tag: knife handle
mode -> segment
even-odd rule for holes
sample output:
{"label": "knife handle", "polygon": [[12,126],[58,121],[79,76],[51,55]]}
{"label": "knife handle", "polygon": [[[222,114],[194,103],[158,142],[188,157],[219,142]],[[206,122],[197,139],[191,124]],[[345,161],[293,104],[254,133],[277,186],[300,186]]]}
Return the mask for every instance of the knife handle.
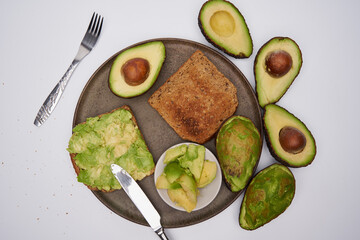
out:
{"label": "knife handle", "polygon": [[160,239],[164,240],[168,240],[167,236],[166,236],[164,231],[162,227],[155,231],[156,233],[160,238]]}

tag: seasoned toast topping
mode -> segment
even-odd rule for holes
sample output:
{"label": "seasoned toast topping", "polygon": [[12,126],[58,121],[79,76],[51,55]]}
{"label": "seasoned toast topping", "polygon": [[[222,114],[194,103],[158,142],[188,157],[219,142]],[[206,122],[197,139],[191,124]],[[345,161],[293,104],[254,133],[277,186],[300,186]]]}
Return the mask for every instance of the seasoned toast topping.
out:
{"label": "seasoned toast topping", "polygon": [[105,192],[121,188],[120,184],[115,179],[110,169],[110,165],[114,163],[121,166],[132,175],[135,180],[140,180],[146,176],[152,174],[155,166],[153,161],[153,157],[149,151],[138,127],[134,116],[128,106],[123,107],[102,115],[90,118],[85,122],[78,125],[73,129],[73,134],[69,142],[68,150],[70,154],[73,165],[78,176],[78,181],[83,183],[88,186],[91,190],[101,190]]}

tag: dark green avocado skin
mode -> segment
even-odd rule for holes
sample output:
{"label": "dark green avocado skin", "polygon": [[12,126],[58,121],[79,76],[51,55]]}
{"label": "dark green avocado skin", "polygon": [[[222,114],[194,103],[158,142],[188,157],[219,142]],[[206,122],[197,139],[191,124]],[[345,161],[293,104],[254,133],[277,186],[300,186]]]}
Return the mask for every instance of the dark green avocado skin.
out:
{"label": "dark green avocado skin", "polygon": [[[224,52],[230,56],[235,57],[233,58],[240,59],[247,58],[252,55],[253,51],[253,43],[251,52],[249,56],[244,55],[243,53],[239,53],[238,55],[231,53],[221,46],[217,44],[208,36],[203,28],[200,18],[201,11],[200,10],[198,17],[198,25],[200,29],[206,40],[210,43],[215,47],[219,49]],[[230,4],[235,8],[237,9],[232,3],[228,1],[223,1]],[[243,17],[246,24],[247,26],[247,24],[244,17],[243,16],[239,10],[240,15]],[[250,32],[250,30],[249,33],[252,42],[252,38]],[[204,6],[207,3],[205,2],[202,6]],[[202,9],[204,7],[200,8]]]}
{"label": "dark green avocado skin", "polygon": [[[275,39],[282,40],[290,39],[291,40],[296,44],[299,50],[301,55],[302,55],[302,53],[297,43],[292,39],[288,37],[277,36],[275,37],[274,37],[269,40],[264,44],[262,46],[258,51],[257,55],[256,55],[253,67],[253,70],[255,78],[256,80],[256,74],[257,76],[256,70],[256,66],[258,62],[258,56],[261,51],[266,47],[268,43]],[[289,86],[285,89],[283,93],[279,95],[278,100],[272,103],[277,103],[283,96],[288,90],[292,84],[299,74],[301,70],[301,68],[303,61],[301,60],[300,70],[294,78],[294,79]],[[255,90],[257,89],[258,81],[255,81]],[[255,91],[256,93],[257,98],[259,99],[258,91]]]}
{"label": "dark green avocado skin", "polygon": [[[264,226],[278,217],[283,213],[286,211],[286,210],[291,204],[295,195],[296,187],[296,181],[294,176],[290,169],[285,166],[281,165],[282,164],[275,163],[265,168],[257,173],[252,179],[244,195],[244,197],[240,207],[239,222],[240,227],[241,227],[246,230],[252,231]],[[257,181],[260,175],[270,170],[271,171],[273,171],[269,169],[273,169],[275,168],[287,168],[289,173],[292,178],[293,182],[290,184],[294,186],[293,187],[292,196],[286,207],[277,212],[277,214],[273,216],[265,222],[255,227],[245,227],[241,225],[242,217],[241,212],[245,206],[245,196],[249,198],[250,185],[254,182],[252,181]]]}
{"label": "dark green avocado skin", "polygon": [[[232,192],[242,192],[250,181],[256,170],[261,156],[263,139],[260,131],[254,126],[252,121],[248,118],[243,116],[233,116],[223,123],[216,137],[216,149],[221,169],[223,173],[223,178],[226,185]],[[241,171],[239,169],[239,165],[246,162],[249,169]],[[225,151],[230,147],[238,149],[235,153]],[[246,150],[251,150],[251,154],[248,156]],[[256,141],[252,144],[246,143],[249,141]],[[236,127],[240,125],[240,129]],[[237,182],[238,179],[241,183]],[[241,188],[240,185],[244,185]]]}
{"label": "dark green avocado skin", "polygon": [[[276,153],[272,144],[270,140],[269,133],[270,129],[266,126],[264,118],[265,117],[265,113],[264,112],[263,119],[263,125],[265,130],[264,133],[265,140],[267,144],[270,154],[280,163],[286,166],[294,168],[298,168],[305,167],[309,165],[313,162],[314,159],[306,164],[301,166],[297,166],[292,164],[289,162],[284,160],[276,154]],[[316,143],[314,143],[315,151],[314,158],[315,158],[317,151]],[[297,120],[303,124],[305,124],[299,119]],[[309,133],[311,134],[312,138],[313,136],[309,129]],[[290,114],[294,116],[292,113],[288,112]]]}

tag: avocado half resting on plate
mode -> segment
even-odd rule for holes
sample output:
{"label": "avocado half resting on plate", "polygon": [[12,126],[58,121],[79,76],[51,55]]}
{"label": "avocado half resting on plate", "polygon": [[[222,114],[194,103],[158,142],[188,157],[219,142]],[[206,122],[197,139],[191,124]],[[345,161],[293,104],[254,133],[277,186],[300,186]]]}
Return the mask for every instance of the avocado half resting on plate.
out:
{"label": "avocado half resting on plate", "polygon": [[259,103],[262,108],[267,104],[276,102],[283,96],[299,73],[302,65],[302,54],[299,47],[294,40],[287,37],[275,37],[270,40],[261,47],[256,56],[254,64],[254,70],[256,85],[256,90]]}
{"label": "avocado half resting on plate", "polygon": [[218,159],[227,185],[233,192],[238,192],[244,189],[255,171],[261,152],[262,146],[262,142],[260,134],[258,130],[249,118],[241,116],[233,116],[223,124],[218,133],[216,140],[216,150],[218,155]]}
{"label": "avocado half resting on plate", "polygon": [[198,22],[201,31],[207,40],[216,47],[228,54],[236,58],[247,58],[253,53],[253,45],[249,30],[244,18],[238,9],[230,2],[221,0],[211,0],[204,3],[199,13]]}
{"label": "avocado half resting on plate", "polygon": [[165,46],[160,40],[151,42],[136,46],[128,49],[122,52],[117,56],[112,65],[109,76],[109,87],[113,93],[121,97],[128,98],[140,95],[146,92],[155,82],[159,74],[166,56],[165,53]]}
{"label": "avocado half resting on plate", "polygon": [[316,153],[316,145],[315,140],[311,133],[304,123],[292,114],[283,108],[274,104],[269,104],[265,106],[264,120],[265,136],[270,152],[275,159],[288,166],[295,167],[303,167],[311,164],[315,157]]}

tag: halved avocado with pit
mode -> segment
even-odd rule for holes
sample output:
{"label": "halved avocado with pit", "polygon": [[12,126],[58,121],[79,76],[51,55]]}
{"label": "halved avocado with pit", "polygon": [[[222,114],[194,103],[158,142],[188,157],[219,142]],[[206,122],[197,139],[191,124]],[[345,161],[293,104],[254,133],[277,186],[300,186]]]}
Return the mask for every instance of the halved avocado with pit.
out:
{"label": "halved avocado with pit", "polygon": [[126,98],[134,97],[145,93],[155,82],[159,74],[166,56],[164,44],[160,41],[153,41],[130,48],[122,52],[117,56],[112,65],[109,76],[109,86],[112,92],[118,96]]}
{"label": "halved avocado with pit", "polygon": [[202,33],[209,42],[219,49],[232,56],[235,58],[247,58],[253,53],[253,44],[248,27],[243,16],[240,12],[231,2],[220,0],[211,0],[204,3],[199,13],[198,19],[198,23]]}
{"label": "halved avocado with pit", "polygon": [[304,167],[312,163],[316,154],[316,145],[314,137],[304,123],[285,109],[274,104],[269,104],[265,106],[264,117],[263,118],[265,131],[265,136],[270,152],[275,159],[284,164],[291,167]]}
{"label": "halved avocado with pit", "polygon": [[254,70],[256,85],[256,92],[260,106],[263,107],[267,104],[276,102],[284,95],[299,73],[302,65],[302,54],[299,47],[295,41],[287,37],[275,37],[271,39],[261,47],[256,56],[254,64]]}

